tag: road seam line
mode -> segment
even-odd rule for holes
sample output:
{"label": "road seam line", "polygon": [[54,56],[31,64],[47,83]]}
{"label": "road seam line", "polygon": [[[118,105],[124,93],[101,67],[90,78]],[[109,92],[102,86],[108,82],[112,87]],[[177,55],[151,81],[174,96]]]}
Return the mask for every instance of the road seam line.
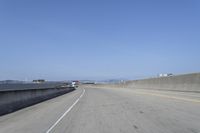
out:
{"label": "road seam line", "polygon": [[200,100],[196,99],[186,98],[181,97],[171,96],[160,94],[150,93],[146,92],[148,93],[144,92],[133,92],[136,94],[142,94],[155,96],[162,97],[170,99],[180,100],[189,102],[200,103]]}
{"label": "road seam line", "polygon": [[81,99],[85,92],[85,90],[84,88],[82,93],[76,101],[70,106],[58,120],[46,131],[46,133],[50,133],[55,126],[69,113],[72,109],[79,101]]}

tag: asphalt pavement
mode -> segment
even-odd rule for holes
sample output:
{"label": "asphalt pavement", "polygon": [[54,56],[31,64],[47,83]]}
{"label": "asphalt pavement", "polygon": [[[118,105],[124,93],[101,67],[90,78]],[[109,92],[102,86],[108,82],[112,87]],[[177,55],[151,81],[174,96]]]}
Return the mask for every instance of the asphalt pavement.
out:
{"label": "asphalt pavement", "polygon": [[81,87],[74,91],[58,97],[35,105],[4,116],[0,117],[0,133],[200,133],[200,93],[160,91],[134,89],[104,88]]}

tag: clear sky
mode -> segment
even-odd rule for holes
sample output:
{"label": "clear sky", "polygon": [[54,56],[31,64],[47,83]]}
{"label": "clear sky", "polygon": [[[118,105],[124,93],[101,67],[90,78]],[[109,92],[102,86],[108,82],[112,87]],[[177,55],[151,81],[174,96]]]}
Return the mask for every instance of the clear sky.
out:
{"label": "clear sky", "polygon": [[99,79],[122,78],[132,79],[157,75],[159,73],[172,73],[176,74],[196,72],[200,72],[200,4],[199,0],[110,0],[17,0],[0,0],[0,80],[8,79],[29,80],[40,78],[44,78],[48,80],[87,79]]}

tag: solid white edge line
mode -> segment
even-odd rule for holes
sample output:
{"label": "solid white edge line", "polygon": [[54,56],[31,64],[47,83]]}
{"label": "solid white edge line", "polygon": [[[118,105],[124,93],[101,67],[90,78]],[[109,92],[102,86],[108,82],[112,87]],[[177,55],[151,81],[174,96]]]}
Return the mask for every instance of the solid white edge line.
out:
{"label": "solid white edge line", "polygon": [[84,94],[85,93],[85,89],[83,89],[83,91],[81,95],[79,97],[70,107],[71,108],[68,108],[62,116],[46,131],[46,133],[50,133],[53,128],[67,115],[71,110],[79,101]]}

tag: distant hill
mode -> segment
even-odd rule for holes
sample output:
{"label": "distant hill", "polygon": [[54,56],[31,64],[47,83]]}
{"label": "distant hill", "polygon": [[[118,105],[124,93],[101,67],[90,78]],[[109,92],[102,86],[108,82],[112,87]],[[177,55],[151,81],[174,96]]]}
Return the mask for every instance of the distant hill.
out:
{"label": "distant hill", "polygon": [[0,84],[13,84],[22,83],[26,83],[24,81],[12,80],[2,80],[4,81],[0,81]]}

